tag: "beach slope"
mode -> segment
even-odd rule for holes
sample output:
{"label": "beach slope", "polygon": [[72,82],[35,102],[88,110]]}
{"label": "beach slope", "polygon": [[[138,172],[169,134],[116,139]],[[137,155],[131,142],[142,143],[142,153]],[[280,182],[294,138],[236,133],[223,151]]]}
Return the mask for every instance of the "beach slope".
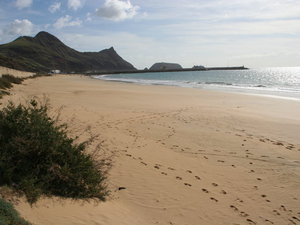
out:
{"label": "beach slope", "polygon": [[68,122],[75,133],[83,131],[89,125],[93,134],[99,135],[103,151],[113,154],[113,165],[108,180],[111,196],[106,203],[85,202],[44,198],[32,207],[21,200],[16,207],[23,217],[35,224],[51,225],[97,224],[114,225],[119,224],[142,225],[154,224],[187,225],[209,224],[214,225],[235,224],[300,224],[300,214],[300,101],[279,99],[165,86],[148,86],[102,81],[82,76],[70,76],[58,75],[27,80],[21,85],[15,86],[11,95],[4,98],[2,103],[10,99],[16,102],[21,101],[31,96],[41,96],[45,95],[49,98],[54,110],[64,105],[61,118],[64,122]]}

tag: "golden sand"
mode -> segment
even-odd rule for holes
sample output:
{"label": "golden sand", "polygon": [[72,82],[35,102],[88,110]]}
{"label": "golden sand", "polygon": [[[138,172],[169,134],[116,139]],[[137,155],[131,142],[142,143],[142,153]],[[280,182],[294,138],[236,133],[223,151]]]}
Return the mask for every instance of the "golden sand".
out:
{"label": "golden sand", "polygon": [[[56,76],[26,80],[23,85],[18,85],[14,87],[12,96],[5,97],[1,102],[11,99],[19,101],[30,96],[40,96],[44,94],[49,98],[54,109],[63,106],[62,119],[75,129],[90,126],[93,133],[100,135],[104,151],[114,152],[114,164],[109,176],[109,184],[111,195],[108,201],[104,203],[74,201],[57,199],[42,199],[32,207],[22,201],[15,206],[21,215],[34,224],[53,225],[95,224],[112,225],[146,225],[150,224],[173,225],[275,224],[282,225],[300,224],[300,102],[272,98],[234,94],[175,87],[157,86],[148,86],[101,81],[82,76],[70,76],[58,75]],[[118,190],[119,186],[126,189]]]}

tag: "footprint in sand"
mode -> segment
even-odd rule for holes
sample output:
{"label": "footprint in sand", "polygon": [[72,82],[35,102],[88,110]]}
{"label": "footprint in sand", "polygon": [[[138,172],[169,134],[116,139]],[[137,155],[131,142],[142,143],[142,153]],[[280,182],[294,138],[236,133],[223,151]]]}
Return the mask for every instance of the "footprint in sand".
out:
{"label": "footprint in sand", "polygon": [[169,170],[173,170],[174,172],[175,169],[171,167],[168,167]]}
{"label": "footprint in sand", "polygon": [[281,215],[277,210],[273,210],[274,214],[279,216],[280,215]]}
{"label": "footprint in sand", "polygon": [[251,224],[255,224],[257,223],[250,219],[245,220]]}
{"label": "footprint in sand", "polygon": [[203,158],[208,159],[208,157],[204,156],[203,157]]}
{"label": "footprint in sand", "polygon": [[238,198],[234,201],[239,201],[237,202],[243,203],[244,201],[239,198]]}
{"label": "footprint in sand", "polygon": [[288,220],[294,225],[296,225],[298,224],[291,219]]}
{"label": "footprint in sand", "polygon": [[176,176],[177,181],[178,180],[182,180],[182,178],[178,176]]}
{"label": "footprint in sand", "polygon": [[259,178],[255,178],[259,181],[261,181],[263,179]]}
{"label": "footprint in sand", "polygon": [[224,162],[226,161],[222,160],[217,160],[217,162],[225,163]]}
{"label": "footprint in sand", "polygon": [[209,192],[208,190],[203,188],[202,191],[206,193],[210,193]]}
{"label": "footprint in sand", "polygon": [[281,205],[280,208],[281,210],[286,211],[287,211],[287,210],[284,205]]}
{"label": "footprint in sand", "polygon": [[187,186],[191,187],[192,185],[188,183],[184,183],[185,186]]}
{"label": "footprint in sand", "polygon": [[160,167],[156,165],[155,164],[154,168],[159,169],[160,169]]}
{"label": "footprint in sand", "polygon": [[201,180],[201,178],[199,176],[195,176],[196,179]]}
{"label": "footprint in sand", "polygon": [[291,150],[296,147],[293,146],[291,145],[289,146],[287,146],[286,149]]}
{"label": "footprint in sand", "polygon": [[291,217],[295,220],[299,221],[300,223],[300,219],[295,216]]}
{"label": "footprint in sand", "polygon": [[147,163],[143,162],[139,162],[145,166],[147,166]]}
{"label": "footprint in sand", "polygon": [[222,190],[221,193],[222,194],[226,195],[228,193],[224,190]]}
{"label": "footprint in sand", "polygon": [[190,170],[188,170],[185,172],[192,173],[192,171]]}
{"label": "footprint in sand", "polygon": [[231,208],[235,211],[239,211],[237,207],[233,205],[230,205],[230,209]]}
{"label": "footprint in sand", "polygon": [[274,145],[283,146],[283,143],[279,142],[275,142],[273,143]]}
{"label": "footprint in sand", "polygon": [[218,202],[218,200],[216,198],[212,197],[210,197],[210,199],[216,202]]}
{"label": "footprint in sand", "polygon": [[162,173],[161,174],[166,175],[168,174],[164,172],[160,172]]}
{"label": "footprint in sand", "polygon": [[218,184],[214,183],[211,184],[216,187],[218,186]]}
{"label": "footprint in sand", "polygon": [[265,219],[265,223],[266,222],[273,224],[275,223],[267,219]]}
{"label": "footprint in sand", "polygon": [[240,216],[244,217],[248,217],[250,215],[242,211],[241,213],[240,211]]}

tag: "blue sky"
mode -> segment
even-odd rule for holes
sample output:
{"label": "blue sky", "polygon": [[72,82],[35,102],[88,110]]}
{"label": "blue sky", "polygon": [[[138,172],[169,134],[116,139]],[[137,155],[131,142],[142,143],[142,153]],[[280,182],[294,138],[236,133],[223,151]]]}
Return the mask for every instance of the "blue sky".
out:
{"label": "blue sky", "polygon": [[194,65],[215,66],[227,66],[244,65],[250,67],[289,66],[300,66],[300,0],[47,0],[0,0],[0,45],[13,40],[19,36],[24,35],[33,36],[42,30],[52,33],[69,46],[80,51],[98,51],[113,46],[122,57],[138,68],[150,67],[154,62],[171,62],[178,63],[185,67],[190,67]]}

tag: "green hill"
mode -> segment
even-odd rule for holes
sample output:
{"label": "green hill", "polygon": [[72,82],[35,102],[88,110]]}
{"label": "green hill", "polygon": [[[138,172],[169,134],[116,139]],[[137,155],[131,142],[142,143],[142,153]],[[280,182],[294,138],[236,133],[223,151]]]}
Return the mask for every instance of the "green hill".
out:
{"label": "green hill", "polygon": [[63,72],[75,72],[98,71],[111,71],[132,70],[136,70],[132,65],[120,57],[112,47],[99,52],[79,52],[67,46],[56,37],[46,32],[41,31],[34,37],[22,36],[11,42],[6,44],[0,45],[0,65],[11,68],[20,70],[36,72],[48,72],[52,70],[59,70]]}

